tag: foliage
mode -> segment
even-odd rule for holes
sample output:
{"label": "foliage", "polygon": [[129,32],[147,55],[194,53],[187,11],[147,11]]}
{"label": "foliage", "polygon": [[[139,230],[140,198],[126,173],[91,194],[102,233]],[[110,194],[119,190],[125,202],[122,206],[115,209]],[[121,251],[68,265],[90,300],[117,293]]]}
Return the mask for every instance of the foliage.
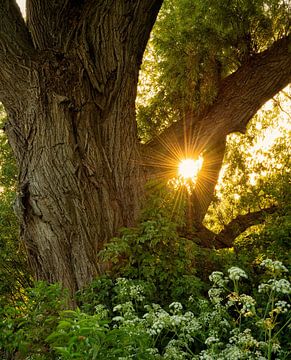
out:
{"label": "foliage", "polygon": [[289,179],[291,170],[290,153],[290,137],[291,133],[290,122],[290,115],[286,111],[290,105],[290,87],[266,104],[249,124],[246,134],[232,134],[228,136],[224,162],[216,188],[215,200],[208,212],[205,224],[216,232],[238,215],[252,211],[256,211],[275,204],[282,208],[290,202],[291,191]]}
{"label": "foliage", "polygon": [[253,55],[264,50],[276,40],[290,32],[289,7],[288,2],[279,0],[233,0],[229,1],[219,0],[166,0],[162,8],[152,33],[151,40],[144,58],[141,75],[141,80],[137,105],[140,134],[145,141],[175,120],[189,116],[198,110],[202,110],[215,99],[221,79],[227,76]]}
{"label": "foliage", "polygon": [[[113,308],[117,316],[109,319],[107,310],[101,305],[97,306],[94,315],[89,316],[79,312],[65,312],[56,332],[48,338],[63,359],[79,358],[96,359],[127,359],[131,358],[144,359],[247,359],[271,359],[274,353],[280,359],[288,359],[288,334],[290,326],[290,318],[288,297],[291,293],[291,285],[284,275],[288,270],[280,262],[267,259],[260,264],[261,269],[265,271],[265,280],[252,295],[240,293],[241,282],[248,277],[245,272],[237,267],[233,267],[228,270],[228,276],[224,276],[222,272],[215,272],[209,277],[213,284],[209,291],[209,301],[196,299],[192,296],[190,300],[195,304],[195,313],[191,309],[191,304],[188,309],[184,310],[182,304],[173,301],[166,310],[157,304],[145,305],[144,313],[140,316],[136,309],[136,302],[143,303],[145,299],[143,291],[143,287],[128,283],[126,279],[118,279],[117,284],[118,290],[123,292],[120,303]],[[125,297],[124,288],[132,287]]]}
{"label": "foliage", "polygon": [[143,280],[152,284],[158,294],[160,301],[165,301],[169,296],[177,300],[183,301],[190,292],[196,291],[197,296],[203,285],[195,275],[195,266],[199,253],[199,249],[195,242],[179,236],[178,231],[179,223],[182,224],[178,214],[176,214],[177,223],[171,219],[174,215],[168,210],[172,208],[165,198],[162,200],[157,195],[151,196],[148,202],[148,206],[144,211],[141,220],[136,228],[128,228],[122,229],[120,237],[112,239],[100,254],[103,260],[108,261],[112,264],[111,269],[111,274],[128,278]]}
{"label": "foliage", "polygon": [[238,238],[235,243],[235,248],[236,252],[241,259],[244,258],[244,263],[248,263],[250,267],[264,257],[269,257],[274,255],[275,253],[277,258],[290,266],[291,262],[290,246],[291,230],[291,216],[290,209],[283,209],[272,216],[271,216],[266,220],[265,224],[255,231],[254,229],[250,229],[247,234]]}
{"label": "foliage", "polygon": [[85,313],[92,314],[95,312],[95,307],[101,304],[106,306],[108,308],[113,308],[113,293],[114,283],[113,279],[107,276],[101,276],[92,281],[85,289],[79,290],[76,294],[77,303],[81,310],[83,310]]}
{"label": "foliage", "polygon": [[37,282],[35,286],[27,290],[27,297],[23,301],[19,301],[16,306],[10,305],[4,306],[0,313],[0,354],[6,359],[54,359],[53,353],[49,348],[46,338],[56,327],[59,320],[59,312],[64,307],[67,300],[65,293],[58,284],[48,285],[43,282]]}
{"label": "foliage", "polygon": [[27,301],[17,308],[7,307],[1,313],[0,350],[5,358],[32,359],[133,359],[207,359],[228,360],[251,359],[270,360],[275,357],[281,360],[288,358],[290,345],[290,303],[291,285],[286,276],[288,270],[281,262],[265,259],[258,267],[262,282],[248,293],[242,291],[248,278],[245,272],[236,266],[229,268],[227,277],[220,271],[213,272],[210,277],[212,284],[208,293],[208,299],[198,299],[195,293],[189,297],[187,306],[175,301],[164,307],[155,303],[149,303],[147,297],[148,291],[144,285],[134,280],[120,278],[114,281],[112,288],[115,299],[110,306],[99,304],[94,306],[94,311],[89,313],[81,310],[63,310],[63,294],[59,286],[39,283],[29,293]]}
{"label": "foliage", "polygon": [[[25,252],[22,245],[18,239],[18,223],[12,207],[15,197],[16,177],[17,171],[15,162],[7,138],[1,129],[0,131],[0,305],[10,301],[15,302],[23,296],[24,288],[30,284],[30,277],[26,260]],[[3,110],[0,104],[0,125],[3,126],[5,118]]]}

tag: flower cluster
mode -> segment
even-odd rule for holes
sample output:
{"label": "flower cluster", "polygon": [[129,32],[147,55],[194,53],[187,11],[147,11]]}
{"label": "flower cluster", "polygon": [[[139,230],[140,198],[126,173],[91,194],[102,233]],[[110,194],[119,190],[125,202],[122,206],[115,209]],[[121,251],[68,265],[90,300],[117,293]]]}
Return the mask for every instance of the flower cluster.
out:
{"label": "flower cluster", "polygon": [[282,263],[282,262],[275,260],[277,261],[274,261],[270,259],[266,259],[261,262],[260,266],[265,268],[270,272],[273,274],[278,275],[282,274],[284,272],[288,272],[288,270]]}
{"label": "flower cluster", "polygon": [[173,314],[176,314],[181,312],[183,308],[182,304],[178,302],[174,302],[170,304],[169,307],[169,308]]}
{"label": "flower cluster", "polygon": [[258,289],[259,293],[268,293],[271,291],[276,292],[274,293],[279,293],[288,295],[291,294],[291,286],[290,282],[286,279],[281,279],[277,280],[275,279],[271,279],[266,283],[260,284]]}
{"label": "flower cluster", "polygon": [[172,310],[172,314],[170,314],[163,309],[157,304],[147,305],[145,307],[148,311],[143,317],[145,320],[145,325],[149,334],[153,336],[158,336],[163,330],[167,331],[171,331],[175,333],[178,338],[187,341],[192,341],[194,335],[198,332],[201,327],[199,321],[191,311],[182,314],[182,304],[175,302],[169,306]]}
{"label": "flower cluster", "polygon": [[213,287],[209,289],[208,294],[208,295],[210,299],[213,304],[220,304],[222,302],[223,298],[222,296],[224,292],[224,290],[220,288]]}
{"label": "flower cluster", "polygon": [[218,271],[214,271],[209,277],[210,281],[215,285],[223,287],[227,282],[224,277],[224,274],[222,272]]}
{"label": "flower cluster", "polygon": [[239,298],[239,304],[243,306],[242,307],[240,311],[242,315],[243,315],[246,317],[255,315],[256,311],[255,308],[256,302],[254,298],[248,295],[245,294],[241,294]]}
{"label": "flower cluster", "polygon": [[290,308],[290,304],[288,303],[287,302],[287,301],[280,300],[275,303],[275,307],[274,311],[278,313],[278,314],[281,313],[283,314],[288,312]]}
{"label": "flower cluster", "polygon": [[228,269],[229,277],[232,281],[237,281],[241,279],[242,278],[247,278],[247,276],[245,272],[241,269],[238,267],[230,267],[232,268]]}
{"label": "flower cluster", "polygon": [[144,293],[144,289],[142,285],[134,283],[130,280],[123,278],[118,278],[116,281],[116,286],[118,297],[121,299],[127,299],[134,300],[140,302],[144,301],[145,298]]}

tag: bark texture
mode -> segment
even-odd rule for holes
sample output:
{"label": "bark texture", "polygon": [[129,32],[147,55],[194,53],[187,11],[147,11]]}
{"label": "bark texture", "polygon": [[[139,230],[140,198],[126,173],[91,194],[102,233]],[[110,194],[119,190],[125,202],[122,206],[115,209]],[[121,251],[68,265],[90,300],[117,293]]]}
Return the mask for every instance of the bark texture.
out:
{"label": "bark texture", "polygon": [[[105,0],[101,1],[85,0],[27,0],[27,21],[23,20],[15,0],[1,0],[0,5],[0,96],[8,115],[6,130],[19,165],[19,194],[15,209],[21,221],[21,235],[27,247],[31,265],[38,279],[61,282],[73,292],[81,287],[103,270],[97,258],[97,253],[121,226],[130,226],[135,222],[142,199],[145,176],[141,165],[148,158],[162,157],[167,151],[161,144],[170,142],[173,135],[179,142],[183,140],[184,129],[181,123],[176,123],[157,139],[143,147],[138,142],[135,118],[135,102],[138,74],[145,46],[163,0]],[[205,113],[187,118],[185,128],[191,148],[196,153],[205,152],[204,172],[212,176],[199,179],[201,191],[193,194],[193,212],[200,224],[210,203],[223,157],[225,138],[228,133],[245,129],[246,124],[264,102],[270,98],[291,80],[291,59],[288,50],[288,38],[283,38],[267,51],[254,57],[222,83],[216,102]]]}
{"label": "bark texture", "polygon": [[97,253],[121,226],[130,226],[136,221],[143,190],[142,175],[135,118],[135,102],[138,73],[144,49],[161,3],[155,0],[129,2],[125,1],[86,1],[82,2],[60,1],[43,1],[32,0],[27,2],[27,24],[25,24],[14,1],[5,0],[0,9],[6,20],[1,26],[7,37],[7,41],[1,48],[0,55],[5,65],[0,71],[1,86],[0,95],[9,116],[6,130],[19,164],[19,196],[15,208],[21,221],[21,234],[26,244],[31,265],[38,279],[61,282],[73,292],[81,287],[103,270],[97,259]]}

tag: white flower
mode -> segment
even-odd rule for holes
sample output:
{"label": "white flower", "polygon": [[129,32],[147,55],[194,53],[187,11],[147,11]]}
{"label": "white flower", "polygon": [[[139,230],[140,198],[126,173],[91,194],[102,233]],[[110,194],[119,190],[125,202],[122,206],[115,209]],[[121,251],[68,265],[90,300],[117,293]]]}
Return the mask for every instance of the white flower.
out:
{"label": "white flower", "polygon": [[215,303],[219,303],[224,299],[220,296],[222,295],[224,290],[220,288],[217,288],[213,287],[208,291],[208,295],[212,303],[217,304]]}
{"label": "white flower", "polygon": [[120,316],[115,316],[117,317],[113,317],[112,320],[118,322],[120,322],[124,320],[124,317]]}
{"label": "white flower", "polygon": [[171,318],[170,322],[172,326],[179,326],[183,320],[183,317],[175,315],[174,314]]}
{"label": "white flower", "polygon": [[274,261],[270,259],[264,259],[260,265],[260,266],[264,267],[273,273],[280,274],[283,272],[288,272],[288,269],[281,263],[283,262],[278,261]]}
{"label": "white flower", "polygon": [[214,271],[209,277],[210,281],[214,283],[216,285],[220,286],[224,286],[226,282],[224,278],[224,274],[222,272],[218,271]]}
{"label": "white flower", "polygon": [[168,360],[181,360],[186,359],[187,354],[181,350],[178,346],[175,341],[170,341],[168,345],[165,350],[165,355],[164,353],[163,359]]}
{"label": "white flower", "polygon": [[272,290],[278,293],[287,294],[291,294],[291,285],[289,281],[285,279],[275,280],[276,279],[272,279],[267,282],[270,284],[271,291]]}
{"label": "white flower", "polygon": [[206,346],[207,345],[211,345],[213,343],[219,342],[220,339],[216,337],[212,336],[208,337],[205,341]]}
{"label": "white flower", "polygon": [[241,312],[245,317],[254,315],[255,313],[255,307],[256,301],[250,296],[245,294],[241,294],[239,298],[239,304],[241,304],[242,305]]}
{"label": "white flower", "polygon": [[151,355],[155,356],[159,355],[159,352],[157,348],[147,348],[145,351]]}
{"label": "white flower", "polygon": [[113,309],[114,312],[119,311],[122,309],[122,305],[121,304],[117,304],[119,305],[116,305]]}
{"label": "white flower", "polygon": [[241,278],[247,278],[247,276],[245,272],[241,269],[238,267],[230,267],[232,268],[228,269],[229,277],[232,281],[237,281]]}
{"label": "white flower", "polygon": [[183,308],[182,304],[178,302],[174,302],[170,304],[169,307],[172,311],[173,313],[177,313],[180,312]]}
{"label": "white flower", "polygon": [[275,309],[277,313],[286,313],[290,308],[290,304],[285,301],[281,300],[275,303]]}
{"label": "white flower", "polygon": [[276,343],[273,343],[272,346],[272,352],[277,353],[281,348],[280,344]]}
{"label": "white flower", "polygon": [[258,292],[261,293],[268,293],[270,289],[270,285],[265,283],[263,283],[259,285],[258,288]]}

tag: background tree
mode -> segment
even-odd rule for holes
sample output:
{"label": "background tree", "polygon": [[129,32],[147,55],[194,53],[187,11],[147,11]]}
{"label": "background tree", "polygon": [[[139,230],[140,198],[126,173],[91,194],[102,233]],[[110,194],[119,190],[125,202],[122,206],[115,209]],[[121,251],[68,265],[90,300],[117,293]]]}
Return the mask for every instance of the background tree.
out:
{"label": "background tree", "polygon": [[[24,21],[14,0],[3,0],[0,4],[1,21],[0,28],[0,98],[8,115],[8,121],[5,128],[18,163],[19,171],[18,199],[16,207],[21,224],[21,235],[26,245],[31,265],[37,278],[61,282],[73,292],[104,270],[96,255],[121,226],[130,226],[136,222],[143,199],[144,185],[147,179],[163,171],[164,164],[158,170],[147,166],[173,157],[170,150],[177,145],[185,155],[204,153],[204,163],[196,189],[191,196],[193,223],[199,228],[210,203],[224,153],[226,135],[235,131],[244,131],[249,120],[266,101],[289,83],[291,75],[291,61],[288,47],[289,38],[287,19],[288,7],[281,2],[232,1],[225,7],[222,1],[212,3],[193,1],[167,4],[161,18],[178,18],[175,14],[185,7],[196,20],[202,19],[201,38],[213,33],[213,48],[218,34],[222,36],[223,41],[217,43],[218,53],[207,52],[208,46],[191,49],[197,65],[186,92],[194,97],[188,106],[182,97],[177,113],[177,121],[149,143],[141,145],[138,138],[135,117],[135,101],[139,68],[145,47],[162,1],[158,0],[97,2],[89,0],[81,2],[27,0],[27,20]],[[248,17],[254,9],[257,18],[264,15],[267,22],[266,36],[261,39],[262,46],[253,46],[256,29]],[[228,52],[232,57],[231,62],[222,64],[221,55],[228,57]],[[231,28],[231,23],[242,24],[242,29]],[[189,19],[197,34],[198,24]]]}

